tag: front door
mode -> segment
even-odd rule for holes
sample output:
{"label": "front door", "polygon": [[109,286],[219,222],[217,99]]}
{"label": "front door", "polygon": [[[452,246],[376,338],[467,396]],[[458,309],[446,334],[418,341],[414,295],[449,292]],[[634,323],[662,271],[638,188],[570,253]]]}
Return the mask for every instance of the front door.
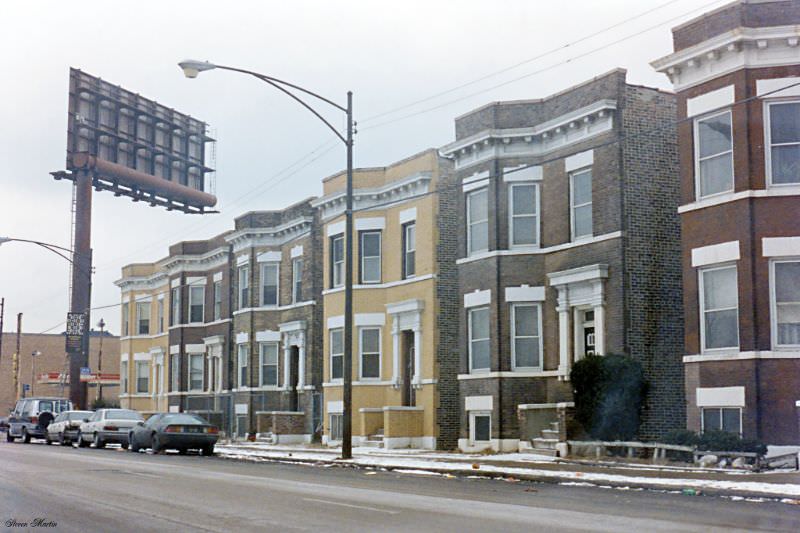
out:
{"label": "front door", "polygon": [[414,350],[414,335],[413,331],[403,331],[401,347],[402,355],[401,359],[402,377],[402,406],[415,406],[415,391],[413,387],[412,381],[414,374],[414,361],[415,357]]}
{"label": "front door", "polygon": [[299,369],[298,370],[299,362],[299,348],[296,346],[291,346],[290,351],[289,386],[289,411],[298,411],[298,397],[299,393],[298,389]]}

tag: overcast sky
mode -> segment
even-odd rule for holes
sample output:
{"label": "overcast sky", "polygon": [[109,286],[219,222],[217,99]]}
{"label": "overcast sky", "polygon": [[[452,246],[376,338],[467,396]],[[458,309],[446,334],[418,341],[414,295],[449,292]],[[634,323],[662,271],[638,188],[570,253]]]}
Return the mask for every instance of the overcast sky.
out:
{"label": "overcast sky", "polygon": [[[359,125],[355,148],[356,166],[383,166],[429,147],[439,147],[453,140],[454,117],[492,101],[543,97],[620,66],[627,69],[629,82],[670,89],[667,78],[653,71],[648,63],[671,52],[671,27],[726,3],[691,0],[575,0],[567,2],[532,0],[454,0],[249,2],[245,1],[47,1],[3,0],[0,5],[0,235],[69,246],[71,183],[53,181],[48,172],[64,169],[69,66],[75,67],[209,122],[217,141],[216,188],[221,214],[200,217],[157,209],[103,192],[94,194],[92,236],[95,267],[92,301],[94,307],[120,302],[120,294],[114,283],[126,263],[158,260],[166,255],[168,245],[182,240],[205,239],[232,227],[233,218],[246,211],[278,209],[321,192],[320,179],[344,168],[344,148],[319,121],[282,94],[253,78],[225,71],[210,71],[191,81],[183,77],[176,63],[187,57],[255,70],[302,85],[343,103],[347,89],[354,91],[354,109]],[[6,300],[5,331],[14,331],[17,312],[24,312],[23,332],[62,331],[68,300],[68,262],[42,249],[22,242],[0,245],[0,295]],[[104,318],[112,332],[119,333],[119,309],[93,311],[92,323]],[[343,117],[333,112],[326,115],[336,126],[344,127]]]}

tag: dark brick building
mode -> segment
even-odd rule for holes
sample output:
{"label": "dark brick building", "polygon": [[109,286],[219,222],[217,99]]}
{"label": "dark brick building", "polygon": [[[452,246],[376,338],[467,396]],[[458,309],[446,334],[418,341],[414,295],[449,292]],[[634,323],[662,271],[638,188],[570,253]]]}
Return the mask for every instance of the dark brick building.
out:
{"label": "dark brick building", "polygon": [[[655,89],[627,84],[625,70],[616,70],[544,99],[492,103],[455,119],[456,140],[441,150],[456,161],[457,260],[460,367],[458,371],[461,416],[460,447],[465,450],[484,449],[509,450],[526,446],[543,428],[551,432],[543,445],[564,436],[563,417],[571,405],[570,369],[573,363],[589,353],[628,353],[640,361],[651,384],[640,437],[649,439],[682,425],[684,414],[681,351],[682,327],[678,212],[679,194],[674,122],[675,96]],[[557,430],[549,424],[559,419],[563,422]]]}
{"label": "dark brick building", "polygon": [[740,0],[673,29],[674,53],[652,63],[656,69],[670,76],[677,92],[678,143],[680,156],[682,250],[685,324],[686,424],[693,430],[722,429],[775,444],[800,444],[797,403],[800,397],[800,174],[800,1]]}

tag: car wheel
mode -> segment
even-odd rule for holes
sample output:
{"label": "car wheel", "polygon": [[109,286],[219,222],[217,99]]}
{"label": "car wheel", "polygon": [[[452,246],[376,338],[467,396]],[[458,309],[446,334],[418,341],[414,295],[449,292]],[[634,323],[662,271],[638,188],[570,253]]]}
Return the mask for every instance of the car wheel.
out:
{"label": "car wheel", "polygon": [[31,439],[31,437],[28,433],[26,428],[24,426],[21,431],[21,435],[22,441],[26,444],[30,443]]}
{"label": "car wheel", "polygon": [[98,433],[94,433],[93,438],[93,443],[95,447],[95,448],[100,449],[105,447],[105,442],[100,438]]}
{"label": "car wheel", "polygon": [[188,450],[184,448],[180,448],[179,450],[178,448],[179,455],[186,455]]}
{"label": "car wheel", "polygon": [[152,443],[151,447],[154,454],[158,454],[162,452],[163,448],[160,442],[160,440],[157,434],[152,435]]}
{"label": "car wheel", "polygon": [[140,448],[136,443],[132,434],[129,435],[128,443],[128,447],[129,451],[136,453],[139,452]]}
{"label": "car wheel", "polygon": [[83,438],[83,434],[79,431],[77,435],[77,441],[78,447],[83,448],[85,448],[89,446],[89,442],[88,444]]}
{"label": "car wheel", "polygon": [[48,433],[45,437],[45,441],[47,445],[52,445],[53,442]]}
{"label": "car wheel", "polygon": [[10,427],[7,431],[6,438],[7,442],[14,442],[15,438],[15,437],[12,436],[10,432]]}
{"label": "car wheel", "polygon": [[214,445],[212,444],[213,445],[208,445],[203,447],[202,450],[202,455],[205,456],[213,456],[214,454]]}

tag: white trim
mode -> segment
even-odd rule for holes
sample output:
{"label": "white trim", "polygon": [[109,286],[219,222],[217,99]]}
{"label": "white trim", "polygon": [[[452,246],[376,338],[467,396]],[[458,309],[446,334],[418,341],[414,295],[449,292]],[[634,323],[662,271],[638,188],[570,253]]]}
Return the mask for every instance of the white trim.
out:
{"label": "white trim", "polygon": [[[800,100],[796,98],[792,99],[764,100],[763,105],[764,143],[763,149],[765,162],[765,170],[767,182],[769,188],[774,188],[795,187],[800,185],[800,171],[796,170],[795,181],[787,183],[775,183],[773,179],[772,170],[772,151],[773,145],[771,137],[771,107],[778,105],[800,105]],[[798,149],[798,142],[784,143],[777,146],[793,146]],[[800,86],[792,89],[800,93]],[[800,83],[800,78],[795,79]]]}
{"label": "white trim", "polygon": [[123,362],[127,362],[129,359],[129,354],[127,353],[122,353],[120,356],[120,361]]}
{"label": "white trim", "polygon": [[[357,284],[353,285],[353,290],[374,289],[385,289],[432,279],[436,277],[433,273],[420,276],[416,276],[405,279],[389,282],[361,285],[363,284]],[[338,285],[337,287],[328,289],[322,291],[322,295],[324,296],[344,291],[344,287]]]}
{"label": "white trim", "polygon": [[217,282],[222,281],[223,277],[223,272],[218,272],[213,274],[213,282]]}
{"label": "white trim", "polygon": [[203,338],[204,345],[208,346],[224,344],[225,340],[225,335],[214,335],[207,337]]}
{"label": "white trim", "polygon": [[239,255],[236,259],[236,266],[239,267],[241,266],[249,263],[249,254],[244,253],[246,254]]}
{"label": "white trim", "polygon": [[[540,244],[541,207],[541,197],[539,184],[534,182],[513,182],[508,185],[508,238],[509,248],[513,249],[526,248],[524,249],[538,248]],[[533,215],[527,214],[519,215],[515,215],[514,210],[514,194],[513,192],[515,187],[524,187],[531,185],[534,189],[535,198]],[[516,244],[514,241],[514,221],[515,217],[529,217],[531,216],[535,217],[535,228],[534,230],[535,242],[531,244]]]}
{"label": "white trim", "polygon": [[528,165],[522,165],[514,167],[503,167],[503,182],[516,182],[539,181],[543,180],[543,166],[539,165],[530,166]]}
{"label": "white trim", "polygon": [[[361,326],[357,328],[358,338],[358,372],[359,380],[368,381],[380,381],[382,376],[382,366],[383,352],[382,348],[383,336],[382,324],[377,326]],[[363,359],[364,354],[363,349],[363,332],[366,330],[374,330],[378,332],[378,351],[377,353],[379,366],[377,377],[370,376],[368,377],[363,375],[364,368]]]}
{"label": "white trim", "polygon": [[530,286],[524,284],[518,287],[510,286],[505,288],[505,302],[538,302],[545,301],[546,298],[544,286]]}
{"label": "white trim", "polygon": [[186,282],[184,283],[188,286],[205,286],[207,282],[207,278],[204,276],[195,276],[193,277],[186,277]]}
{"label": "white trim", "polygon": [[185,353],[192,354],[205,353],[206,347],[205,343],[201,344],[185,344],[184,349]]}
{"label": "white trim", "polygon": [[745,407],[745,386],[732,386],[734,387],[695,388],[696,396],[696,403],[697,407]]}
{"label": "white trim", "polygon": [[[178,324],[167,327],[169,331],[178,329],[183,328],[190,328],[205,327],[210,326],[217,325],[229,322],[233,319],[229,318],[221,319],[209,322],[203,322],[182,324]],[[166,332],[151,337],[153,338],[161,336],[168,334]]]}
{"label": "white trim", "polygon": [[345,221],[339,221],[337,222],[328,224],[326,228],[326,237],[333,237],[344,233],[346,226]]}
{"label": "white trim", "polygon": [[[383,313],[357,313],[354,317],[354,327],[367,327],[371,326],[382,327],[385,325],[386,315]],[[343,322],[341,327],[344,327]]]}
{"label": "white trim", "polygon": [[236,403],[235,406],[235,415],[244,415],[248,414],[248,404],[246,403]]}
{"label": "white trim", "polygon": [[[692,122],[693,134],[693,157],[695,197],[698,200],[731,193],[734,191],[736,170],[734,161],[735,153],[735,145],[733,137],[733,119],[731,109],[719,111],[721,112],[696,117]],[[703,121],[722,116],[727,114],[731,129],[731,138],[730,149],[710,156],[706,156],[706,159],[717,157],[730,153],[730,181],[729,188],[725,190],[707,194],[702,194],[701,181],[702,177],[701,174],[699,123]]]}
{"label": "white trim", "polygon": [[398,215],[398,221],[400,225],[401,225],[417,220],[417,207],[412,207],[407,209],[401,210]]}
{"label": "white trim", "polygon": [[[301,302],[280,306],[270,305],[266,306],[252,307],[244,308],[237,310],[232,313],[233,316],[254,312],[270,311],[271,312],[288,310],[313,305],[315,305],[316,301],[310,300],[308,301]],[[222,320],[211,323],[201,324],[202,325],[210,325],[231,320],[229,319]]]}
{"label": "white trim", "polygon": [[683,363],[699,363],[725,361],[752,360],[759,359],[800,359],[800,351],[755,351],[739,352],[737,351],[725,353],[703,354],[687,355],[683,356]]}
{"label": "white trim", "polygon": [[491,411],[493,408],[493,396],[489,395],[483,395],[479,396],[465,396],[465,411]]}
{"label": "white trim", "polygon": [[369,218],[356,218],[354,222],[354,226],[356,231],[380,230],[385,230],[385,217],[371,217]]}
{"label": "white trim", "polygon": [[[467,192],[465,199],[465,206],[466,210],[464,219],[466,224],[466,243],[467,255],[470,256],[488,251],[489,247],[489,221],[490,215],[488,186],[481,186]],[[481,192],[485,196],[486,208],[486,218],[473,221],[470,216],[472,199]],[[482,248],[474,251],[471,246],[473,226],[486,224],[486,248]]]}
{"label": "white trim", "polygon": [[272,330],[265,330],[261,331],[256,331],[256,342],[263,343],[272,342],[280,342],[281,338],[281,332]]}
{"label": "white trim", "polygon": [[279,331],[283,333],[287,332],[296,331],[305,331],[307,324],[305,320],[296,320],[288,322],[282,323],[278,325]]}
{"label": "white trim", "polygon": [[152,354],[148,352],[142,352],[138,353],[134,353],[134,355],[133,360],[137,362],[140,361],[150,361],[152,358]]}
{"label": "white trim", "polygon": [[[738,267],[734,264],[726,264],[722,265],[703,268],[698,269],[698,297],[699,311],[700,333],[700,343],[701,353],[711,353],[739,351],[741,339],[739,321],[739,296],[737,291],[736,296],[736,328],[737,338],[735,346],[712,348],[710,349],[706,348],[705,314],[704,273],[720,270],[733,269],[736,277],[734,285],[738,290]],[[716,309],[713,311],[729,310],[729,308]]]}
{"label": "white trim", "polygon": [[699,267],[703,266],[736,261],[740,260],[740,248],[739,241],[737,240],[694,248],[691,251],[691,261],[692,267]]}
{"label": "white trim", "polygon": [[412,299],[403,301],[385,304],[386,309],[388,314],[393,314],[415,312],[421,312],[425,307],[425,301],[420,299]]}
{"label": "white trim", "polygon": [[540,371],[490,371],[478,372],[471,374],[457,374],[457,380],[461,381],[464,380],[487,379],[502,378],[541,378],[558,377],[563,374],[557,370],[544,370]]}
{"label": "white trim", "polygon": [[[783,77],[785,78],[761,79],[756,80],[756,95],[761,96],[767,93],[769,98],[792,97],[800,96],[800,85],[795,85],[800,83],[800,77]],[[773,92],[794,84],[795,86],[779,92]]]}
{"label": "white trim", "polygon": [[563,285],[585,281],[590,281],[608,278],[608,265],[602,264],[594,264],[567,270],[549,273],[547,277],[551,286]]}
{"label": "white trim", "polygon": [[499,256],[532,255],[545,254],[597,243],[622,237],[622,231],[617,231],[601,235],[594,236],[590,239],[588,239],[556,245],[544,248],[538,248],[528,247],[519,249],[505,250],[495,250],[483,252],[470,256],[456,260],[456,264],[459,265],[494,257]]}
{"label": "white trim", "polygon": [[[471,446],[480,443],[489,443],[490,447],[492,441],[491,437],[492,433],[492,415],[491,411],[479,411],[475,410],[473,411],[469,411],[469,442]],[[478,441],[475,437],[475,417],[489,417],[489,440],[484,440]]]}
{"label": "white trim", "polygon": [[558,402],[556,403],[544,403],[524,404],[520,404],[517,406],[518,410],[526,410],[549,409],[569,408],[575,406],[574,402]]}
{"label": "white trim", "polygon": [[[280,306],[281,280],[280,276],[281,266],[280,261],[262,261],[259,257],[258,266],[259,270],[258,271],[259,278],[258,283],[258,296],[257,300],[260,308],[266,308],[273,309]],[[266,276],[264,274],[265,269],[270,268],[275,267],[275,303],[266,303],[263,301]],[[274,258],[274,254],[273,256],[267,256]],[[251,301],[255,300],[253,297]],[[267,252],[269,255],[271,252]]]}
{"label": "white trim", "polygon": [[748,190],[731,193],[723,193],[698,200],[678,207],[679,214],[737,201],[750,198],[782,197],[789,196],[800,196],[800,186],[792,185],[788,185],[767,189]]}
{"label": "white trim", "polygon": [[[478,307],[476,308],[471,308],[467,310],[467,328],[468,364],[470,373],[485,373],[490,371],[491,367],[491,315],[488,307]],[[486,367],[480,367],[476,368],[473,363],[473,342],[477,342],[475,341],[481,342],[485,341],[489,343],[490,349],[489,360]],[[473,313],[478,311],[486,311],[489,331],[488,336],[489,337],[473,339]]]}
{"label": "white trim", "polygon": [[282,251],[267,251],[258,254],[256,258],[257,263],[280,263],[282,259]]}
{"label": "white trim", "polygon": [[569,172],[593,165],[593,149],[591,149],[586,151],[580,152],[567,157],[564,160],[565,168],[566,172]]}
{"label": "white trim", "polygon": [[328,414],[339,414],[343,413],[343,401],[328,401],[326,410]]}
{"label": "white trim", "polygon": [[334,316],[329,316],[327,319],[327,329],[338,329],[344,327],[344,315],[336,315]]}
{"label": "white trim", "polygon": [[734,85],[729,85],[718,89],[714,90],[686,100],[687,118],[703,114],[734,103],[735,99],[734,92]]}
{"label": "white trim", "polygon": [[476,290],[471,293],[465,293],[463,296],[463,304],[464,308],[468,308],[489,305],[491,301],[491,289],[481,290]]}
{"label": "white trim", "polygon": [[[586,167],[573,170],[568,173],[569,183],[569,200],[570,222],[570,238],[572,242],[582,242],[593,238],[594,224],[593,196],[594,188],[594,175],[592,167]],[[591,218],[591,225],[589,234],[576,235],[575,218],[575,212],[577,208],[590,206]],[[579,204],[575,204],[575,177],[589,173],[590,195],[590,201]]]}
{"label": "white trim", "polygon": [[300,257],[302,257],[304,253],[304,249],[303,245],[297,245],[293,247],[292,247],[290,251],[290,258],[293,259]]}
{"label": "white trim", "polygon": [[[773,350],[795,350],[800,349],[800,343],[794,344],[779,344],[778,333],[778,314],[776,288],[775,282],[776,278],[775,270],[778,263],[794,263],[800,265],[800,256],[792,258],[787,258],[769,261],[769,284],[770,306],[770,322],[771,346]],[[790,305],[795,303],[790,301]]]}
{"label": "white trim", "polygon": [[169,348],[169,354],[171,355],[175,355],[180,353],[180,345],[170,345]]}
{"label": "white trim", "polygon": [[462,180],[462,192],[467,193],[488,187],[489,180],[489,176],[488,171],[484,173],[480,173],[481,177],[479,180]]}
{"label": "white trim", "polygon": [[[359,281],[364,285],[372,285],[381,284],[383,277],[383,230],[366,228],[358,230],[359,272]],[[378,247],[378,255],[366,256],[364,252],[364,238],[369,235],[377,235],[379,244]],[[364,262],[368,259],[377,259],[378,263],[378,268],[377,273],[379,277],[375,280],[366,280]]]}
{"label": "white trim", "polygon": [[236,344],[245,344],[249,342],[249,337],[248,333],[244,332],[240,332],[236,334],[235,340]]}
{"label": "white trim", "polygon": [[[512,371],[531,371],[536,372],[543,370],[543,358],[544,358],[542,329],[543,325],[543,312],[542,305],[537,302],[518,302],[511,304],[510,323],[510,333],[511,355]],[[538,341],[538,364],[534,366],[517,366],[516,341],[517,336],[516,331],[516,309],[521,306],[535,307],[536,311],[537,324],[536,322],[537,332],[536,338]]]}

